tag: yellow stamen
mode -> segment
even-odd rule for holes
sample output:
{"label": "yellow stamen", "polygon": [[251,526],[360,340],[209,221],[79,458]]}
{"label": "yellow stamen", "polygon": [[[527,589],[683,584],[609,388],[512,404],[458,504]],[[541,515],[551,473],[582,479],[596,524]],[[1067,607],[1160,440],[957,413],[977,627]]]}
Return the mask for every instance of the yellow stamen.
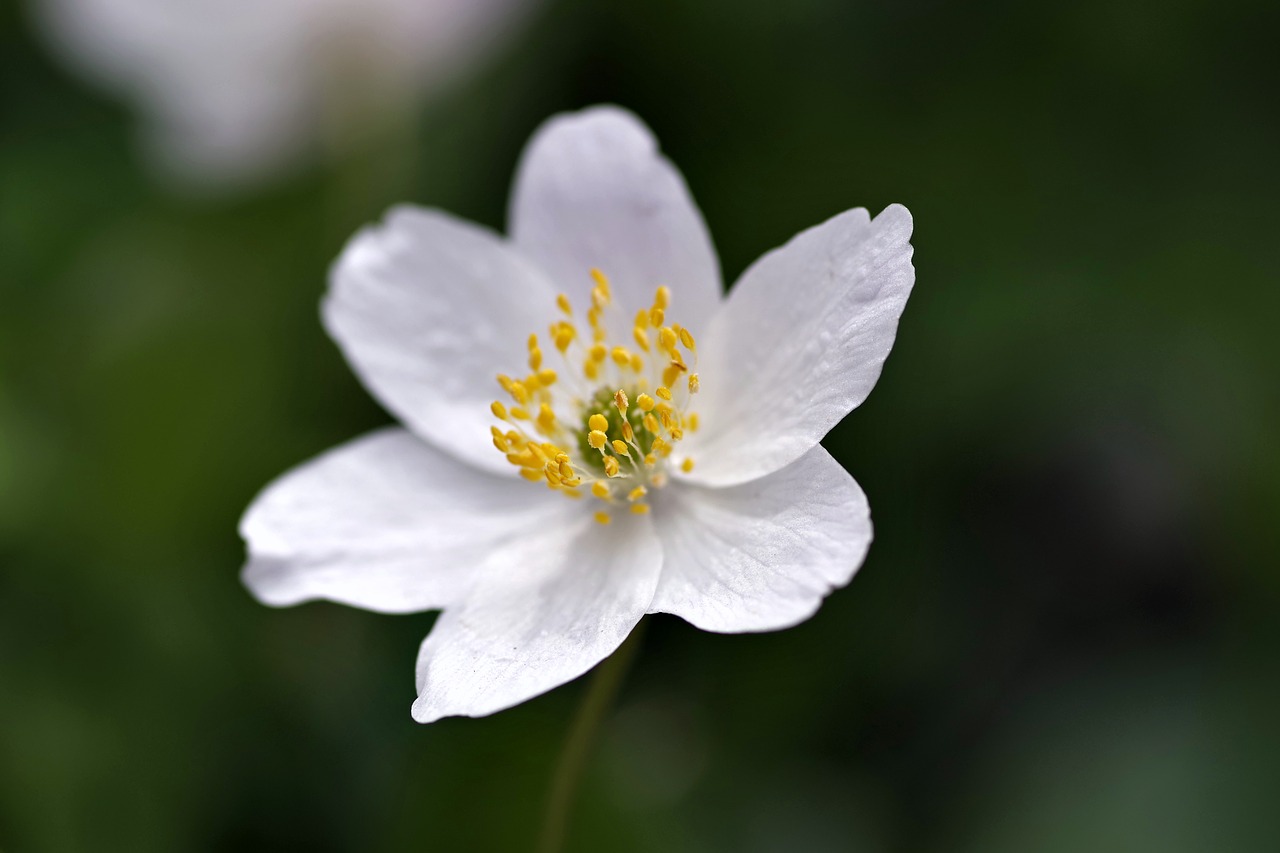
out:
{"label": "yellow stamen", "polygon": [[611,518],[608,513],[601,511],[594,514],[594,520],[601,525],[609,525]]}
{"label": "yellow stamen", "polygon": [[630,508],[631,513],[639,515],[648,514],[650,511],[650,507],[646,504],[637,503],[631,505]]}
{"label": "yellow stamen", "polygon": [[694,460],[688,456],[682,462],[680,466],[683,472],[688,473],[692,471],[694,467]]}

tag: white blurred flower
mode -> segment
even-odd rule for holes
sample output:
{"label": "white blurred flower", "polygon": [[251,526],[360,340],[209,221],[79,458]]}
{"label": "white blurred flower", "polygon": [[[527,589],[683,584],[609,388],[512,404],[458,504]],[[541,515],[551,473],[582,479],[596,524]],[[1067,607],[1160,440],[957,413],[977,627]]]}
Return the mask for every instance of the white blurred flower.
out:
{"label": "white blurred flower", "polygon": [[862,208],[840,214],[764,255],[723,298],[717,259],[702,220],[675,168],[658,154],[652,134],[631,114],[605,106],[552,119],[533,137],[518,172],[507,239],[438,211],[402,207],[354,238],[335,265],[323,312],[326,325],[369,390],[403,422],[344,444],[284,475],[254,500],[241,525],[250,553],[243,580],[262,601],[276,606],[323,598],[383,612],[445,610],[420,650],[414,718],[491,714],[577,677],[613,652],[646,612],[671,612],[708,631],[778,630],[809,618],[832,589],[848,583],[872,540],[868,508],[862,490],[818,442],[844,415],[863,401],[878,378],[914,279],[908,210],[892,205],[873,220]]}
{"label": "white blurred flower", "polygon": [[251,183],[291,167],[313,155],[333,123],[351,120],[377,123],[442,84],[507,32],[532,4],[532,0],[33,0],[35,13],[53,45],[82,72],[136,101],[148,118],[145,140],[162,170],[187,183],[224,186]]}

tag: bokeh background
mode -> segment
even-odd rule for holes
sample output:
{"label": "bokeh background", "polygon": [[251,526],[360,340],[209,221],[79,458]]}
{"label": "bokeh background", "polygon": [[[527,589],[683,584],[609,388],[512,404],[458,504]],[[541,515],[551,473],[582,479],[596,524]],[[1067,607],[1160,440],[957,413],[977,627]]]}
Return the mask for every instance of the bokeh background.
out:
{"label": "bokeh background", "polygon": [[633,5],[545,0],[449,78],[370,121],[357,109],[253,182],[176,178],[144,140],[152,114],[136,93],[77,64],[34,0],[0,9],[0,849],[26,851],[519,851],[532,847],[552,767],[583,681],[487,719],[412,724],[413,657],[435,616],[379,616],[320,602],[282,611],[258,606],[239,584],[238,514],[273,475],[388,419],[357,383],[316,319],[327,267],[353,229],[400,199],[432,205],[502,229],[509,181],[523,141],[548,114],[606,100],[637,110],[684,173],[710,224],[729,282],[760,253],[846,207],[906,203],[915,214],[917,285],[878,390],[825,441],[870,494],[878,536],[862,572],[809,622],[782,634],[707,635],[672,617],[650,617],[642,652],[588,768],[568,847],[576,851],[984,851],[1274,851],[1280,841],[1280,535],[1280,213],[1277,5],[1263,0],[1082,0],[1076,3],[668,0]]}

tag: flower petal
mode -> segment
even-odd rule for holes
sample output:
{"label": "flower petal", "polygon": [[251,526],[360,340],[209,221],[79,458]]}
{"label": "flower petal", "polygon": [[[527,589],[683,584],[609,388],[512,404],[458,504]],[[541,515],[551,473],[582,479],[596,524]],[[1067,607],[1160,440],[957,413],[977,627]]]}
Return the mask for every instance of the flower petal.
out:
{"label": "flower petal", "polygon": [[873,535],[866,498],[854,480],[819,444],[791,465],[764,477],[734,487],[712,488],[682,483],[665,490],[655,508],[655,524],[664,549],[664,566],[650,611],[673,613],[704,630],[722,632],[766,631],[792,626],[812,616],[830,590],[847,584],[863,561]]}
{"label": "flower petal", "polygon": [[589,305],[590,269],[598,268],[608,275],[620,305],[631,312],[650,305],[657,285],[669,285],[673,292],[672,315],[697,332],[705,328],[723,295],[718,263],[705,225],[677,168],[658,153],[656,139],[636,116],[616,107],[597,107],[555,117],[544,124],[529,143],[519,168],[511,208],[509,230],[516,245],[550,274],[555,284],[580,306]]}
{"label": "flower petal", "polygon": [[905,207],[893,204],[872,221],[864,209],[850,210],[794,237],[789,243],[763,256],[745,272],[714,319],[699,349],[702,396],[698,403],[703,425],[681,448],[698,459],[690,480],[715,485],[739,484],[775,471],[806,453],[872,390],[894,341],[898,321],[914,282],[911,244],[912,219]]}
{"label": "flower petal", "polygon": [[572,506],[578,511],[571,524],[533,532],[511,545],[501,559],[493,561],[461,606],[446,609],[421,647],[417,670],[418,698],[413,707],[413,718],[423,723],[451,715],[482,716],[510,707],[580,676],[614,651],[649,608],[661,567],[662,553],[648,517],[624,515],[606,527],[595,523],[581,505]]}
{"label": "flower petal", "polygon": [[380,612],[410,612],[440,608],[460,601],[475,579],[476,569],[500,544],[546,526],[574,506],[547,491],[477,471],[401,428],[386,428],[346,443],[288,472],[266,488],[248,508],[239,528],[251,555],[242,575],[247,586],[262,602],[280,607],[323,598]]}
{"label": "flower petal", "polygon": [[411,430],[472,464],[509,476],[517,473],[491,445],[489,405],[501,392],[495,381],[497,371],[523,372],[528,355],[526,343],[529,334],[545,327],[555,312],[555,294],[540,272],[491,232],[436,211],[402,207],[392,210],[382,225],[366,228],[352,239],[333,268],[330,290],[322,306],[326,326],[370,392]]}

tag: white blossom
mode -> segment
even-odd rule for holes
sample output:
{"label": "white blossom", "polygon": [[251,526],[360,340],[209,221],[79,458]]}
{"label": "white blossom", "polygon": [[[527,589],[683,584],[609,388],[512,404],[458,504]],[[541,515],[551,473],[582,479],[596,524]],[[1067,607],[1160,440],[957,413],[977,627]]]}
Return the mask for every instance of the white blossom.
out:
{"label": "white blossom", "polygon": [[855,481],[818,443],[837,422],[865,399],[878,378],[913,282],[910,213],[896,204],[874,218],[852,209],[800,234],[751,265],[725,297],[709,235],[683,181],[637,118],[615,107],[599,107],[551,119],[534,137],[518,169],[507,239],[438,211],[401,207],[354,237],[334,266],[322,313],[327,327],[370,392],[404,425],[374,431],[306,463],[275,481],[252,503],[241,525],[251,554],[243,578],[258,599],[277,606],[321,598],[388,613],[444,609],[419,654],[414,718],[425,723],[447,715],[481,716],[514,705],[582,674],[613,652],[646,613],[670,612],[707,631],[737,632],[782,629],[811,617],[829,592],[847,583],[863,561],[872,537],[867,501]]}
{"label": "white blossom", "polygon": [[144,141],[162,172],[191,186],[224,187],[250,184],[278,174],[314,155],[338,123],[355,121],[375,125],[437,89],[482,54],[524,16],[534,0],[32,0],[34,13],[53,46],[82,73],[136,102],[145,116]]}

